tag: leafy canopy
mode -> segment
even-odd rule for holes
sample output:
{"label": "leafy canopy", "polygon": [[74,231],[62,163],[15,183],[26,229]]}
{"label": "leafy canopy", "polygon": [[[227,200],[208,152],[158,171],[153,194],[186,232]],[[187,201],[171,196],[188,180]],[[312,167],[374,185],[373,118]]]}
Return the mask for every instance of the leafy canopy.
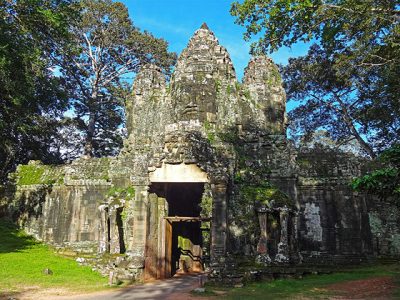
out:
{"label": "leafy canopy", "polygon": [[0,182],[5,180],[8,173],[16,168],[17,164],[25,163],[31,159],[39,159],[48,163],[57,162],[60,158],[59,154],[54,149],[54,140],[59,137],[58,130],[61,125],[60,120],[68,105],[67,98],[62,87],[61,79],[54,76],[52,70],[53,65],[49,59],[50,53],[55,50],[48,41],[64,39],[67,31],[67,26],[73,15],[73,11],[69,8],[73,1],[31,0],[10,1],[0,0]]}
{"label": "leafy canopy", "polygon": [[285,82],[288,90],[288,100],[300,101],[300,106],[290,114],[292,125],[298,132],[308,135],[313,131],[323,129],[329,131],[331,138],[337,141],[338,145],[356,140],[367,155],[374,157],[376,153],[400,141],[400,107],[398,98],[400,82],[399,76],[400,44],[400,13],[398,0],[247,0],[240,2],[232,3],[231,12],[236,18],[236,23],[246,27],[245,39],[258,38],[252,45],[251,52],[255,54],[272,52],[283,46],[290,46],[301,41],[314,43],[306,56],[290,60],[288,66],[283,69]]}
{"label": "leafy canopy", "polygon": [[377,195],[384,200],[391,199],[400,204],[400,144],[397,144],[386,150],[378,157],[378,161],[382,164],[382,167],[368,174],[354,180],[353,179],[352,186],[354,190],[365,192]]}
{"label": "leafy canopy", "polygon": [[245,39],[249,40],[252,36],[259,35],[259,40],[253,44],[252,51],[271,52],[276,50],[283,46],[290,46],[299,41],[309,42],[314,39],[319,41],[324,49],[330,52],[346,52],[351,49],[366,54],[356,60],[366,63],[384,63],[392,60],[397,62],[399,58],[394,54],[398,51],[399,35],[399,1],[389,0],[257,0],[246,0],[242,3],[234,2],[231,8],[231,14],[236,17],[236,23],[246,26]]}
{"label": "leafy canopy", "polygon": [[77,129],[82,133],[84,146],[78,143],[77,147],[84,147],[84,153],[90,156],[115,155],[122,143],[121,132],[120,128],[124,120],[123,107],[124,101],[129,89],[123,77],[137,72],[144,64],[151,63],[158,64],[168,75],[175,60],[175,53],[169,53],[167,49],[168,45],[165,40],[156,38],[147,32],[143,32],[134,26],[129,17],[128,10],[122,3],[109,0],[81,0],[79,8],[80,16],[70,23],[68,29],[70,38],[67,45],[61,45],[51,58],[58,66],[65,83],[75,115],[74,120]]}
{"label": "leafy canopy", "polygon": [[[289,64],[282,68],[283,77],[288,98],[299,103],[293,110],[289,112],[291,136],[305,135],[305,140],[321,129],[327,131],[331,139],[336,142],[337,146],[347,145],[355,141],[366,155],[375,158],[375,149],[381,149],[388,146],[387,141],[399,142],[400,134],[400,106],[395,94],[382,88],[376,88],[364,82],[368,81],[376,84],[384,78],[375,75],[376,70],[371,68],[368,72],[364,70],[362,74],[355,72],[341,74],[336,60],[330,56],[319,45],[313,45],[306,56],[293,59],[289,59]],[[399,81],[393,78],[392,82]],[[379,96],[375,94],[379,92]]]}

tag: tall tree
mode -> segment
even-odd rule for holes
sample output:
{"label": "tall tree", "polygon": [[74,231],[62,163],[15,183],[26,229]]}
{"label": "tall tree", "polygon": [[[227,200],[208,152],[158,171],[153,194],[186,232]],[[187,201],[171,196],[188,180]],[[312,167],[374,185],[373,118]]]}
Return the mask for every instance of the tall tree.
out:
{"label": "tall tree", "polygon": [[51,61],[48,59],[49,55],[47,42],[48,38],[60,39],[65,37],[68,22],[73,14],[69,7],[72,1],[28,0],[12,1],[0,0],[0,182],[6,180],[6,175],[15,168],[16,164],[25,163],[31,159],[38,159],[48,162],[59,162],[59,153],[52,150],[53,140],[58,136],[59,121],[67,106],[67,98],[61,87],[61,80],[53,75]]}
{"label": "tall tree", "polygon": [[300,124],[305,132],[321,127],[329,128],[332,137],[343,141],[352,137],[357,139],[366,152],[371,156],[399,140],[400,126],[399,94],[400,20],[399,1],[389,0],[246,0],[242,3],[236,2],[232,3],[231,13],[237,17],[236,22],[246,27],[245,39],[258,35],[260,39],[252,45],[252,52],[272,52],[283,46],[290,46],[299,41],[314,41],[319,46],[313,46],[305,57],[291,60],[289,66],[284,70],[289,91],[289,100],[303,100],[302,106],[291,113],[292,120]]}
{"label": "tall tree", "polygon": [[332,139],[338,142],[338,144],[346,144],[352,140],[356,140],[366,154],[371,157],[375,156],[371,141],[366,137],[369,127],[364,124],[365,117],[362,113],[365,108],[364,102],[360,100],[359,90],[357,85],[358,79],[356,75],[350,76],[339,75],[334,61],[327,56],[325,52],[315,45],[314,45],[306,56],[299,58],[289,60],[289,65],[282,69],[286,84],[286,90],[288,98],[299,102],[299,105],[288,114],[291,120],[290,128],[294,134],[297,133],[304,134],[311,137],[314,132],[321,128],[326,129]]}
{"label": "tall tree", "polygon": [[122,79],[124,75],[137,72],[141,66],[147,63],[154,63],[160,66],[168,73],[176,58],[175,54],[168,52],[166,40],[156,38],[149,33],[141,31],[133,25],[129,17],[127,8],[121,3],[108,0],[81,0],[80,18],[75,22],[71,23],[69,28],[73,43],[67,47],[60,47],[58,51],[54,53],[53,58],[56,62],[68,88],[75,115],[75,119],[78,129],[82,131],[85,137],[84,153],[89,156],[112,155],[121,143],[121,137],[119,129],[123,120],[123,96],[127,87]]}

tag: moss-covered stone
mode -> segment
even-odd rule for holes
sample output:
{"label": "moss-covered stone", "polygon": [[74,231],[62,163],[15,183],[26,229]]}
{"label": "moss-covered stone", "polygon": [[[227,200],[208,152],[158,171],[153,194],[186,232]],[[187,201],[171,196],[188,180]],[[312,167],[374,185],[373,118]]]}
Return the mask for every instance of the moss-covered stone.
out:
{"label": "moss-covered stone", "polygon": [[282,206],[292,207],[293,203],[289,196],[284,193],[276,187],[267,183],[258,186],[254,185],[243,185],[240,190],[242,195],[246,201],[255,201],[257,204],[269,207],[284,207]]}
{"label": "moss-covered stone", "polygon": [[12,175],[17,185],[33,185],[44,184],[46,185],[59,184],[63,183],[63,179],[65,174],[62,167],[48,165],[44,165],[38,162],[31,162],[27,165],[22,165],[18,166],[16,172]]}
{"label": "moss-covered stone", "polygon": [[130,186],[129,186],[125,188],[112,186],[107,192],[107,196],[110,197],[117,199],[122,199],[127,200],[132,199],[135,195],[135,191],[134,187]]}

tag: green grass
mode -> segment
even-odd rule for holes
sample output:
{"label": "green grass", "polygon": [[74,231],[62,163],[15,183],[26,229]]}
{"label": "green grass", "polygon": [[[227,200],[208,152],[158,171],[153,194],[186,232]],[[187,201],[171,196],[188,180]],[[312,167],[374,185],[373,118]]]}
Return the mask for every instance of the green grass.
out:
{"label": "green grass", "polygon": [[[79,266],[73,259],[63,257],[54,253],[50,247],[38,242],[33,238],[27,235],[8,221],[0,219],[0,294],[5,293],[19,292],[27,288],[37,287],[38,288],[65,288],[72,291],[93,291],[106,288],[107,283],[107,279],[96,272],[92,271],[90,267]],[[47,267],[54,273],[51,275],[46,275],[41,272]]]}
{"label": "green grass", "polygon": [[328,285],[347,281],[363,279],[374,277],[391,276],[394,280],[397,286],[393,297],[400,297],[400,264],[395,265],[381,265],[358,268],[350,269],[346,271],[331,274],[319,275],[312,275],[306,276],[302,279],[281,279],[268,282],[260,282],[248,284],[242,288],[227,289],[216,285],[208,284],[206,289],[211,296],[216,291],[227,291],[224,297],[218,297],[218,299],[242,300],[247,299],[291,299],[304,297],[314,299],[327,297],[330,293],[324,288]]}

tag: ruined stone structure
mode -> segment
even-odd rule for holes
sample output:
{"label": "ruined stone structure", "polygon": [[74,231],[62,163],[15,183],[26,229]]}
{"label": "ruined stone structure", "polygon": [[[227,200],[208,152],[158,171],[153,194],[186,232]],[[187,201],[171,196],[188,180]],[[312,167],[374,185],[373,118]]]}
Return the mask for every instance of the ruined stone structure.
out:
{"label": "ruined stone structure", "polygon": [[143,68],[136,77],[131,98],[126,107],[128,135],[120,155],[114,158],[81,158],[65,166],[45,166],[34,162],[20,167],[14,175],[16,190],[8,189],[7,211],[30,233],[66,252],[93,254],[93,261],[100,261],[100,255],[110,253],[113,261],[102,269],[118,271],[121,278],[149,279],[170,277],[176,272],[210,269],[215,277],[225,272],[241,270],[241,263],[256,269],[267,269],[271,266],[287,266],[357,262],[369,256],[379,254],[396,255],[400,254],[399,213],[392,216],[389,227],[383,210],[373,210],[366,196],[353,194],[348,185],[349,179],[360,174],[360,162],[349,156],[333,156],[326,153],[296,153],[286,138],[285,95],[278,69],[269,58],[262,56],[252,58],[245,71],[243,82],[238,82],[229,54],[204,24],[193,36],[179,58],[169,84],[159,68],[152,65]]}

